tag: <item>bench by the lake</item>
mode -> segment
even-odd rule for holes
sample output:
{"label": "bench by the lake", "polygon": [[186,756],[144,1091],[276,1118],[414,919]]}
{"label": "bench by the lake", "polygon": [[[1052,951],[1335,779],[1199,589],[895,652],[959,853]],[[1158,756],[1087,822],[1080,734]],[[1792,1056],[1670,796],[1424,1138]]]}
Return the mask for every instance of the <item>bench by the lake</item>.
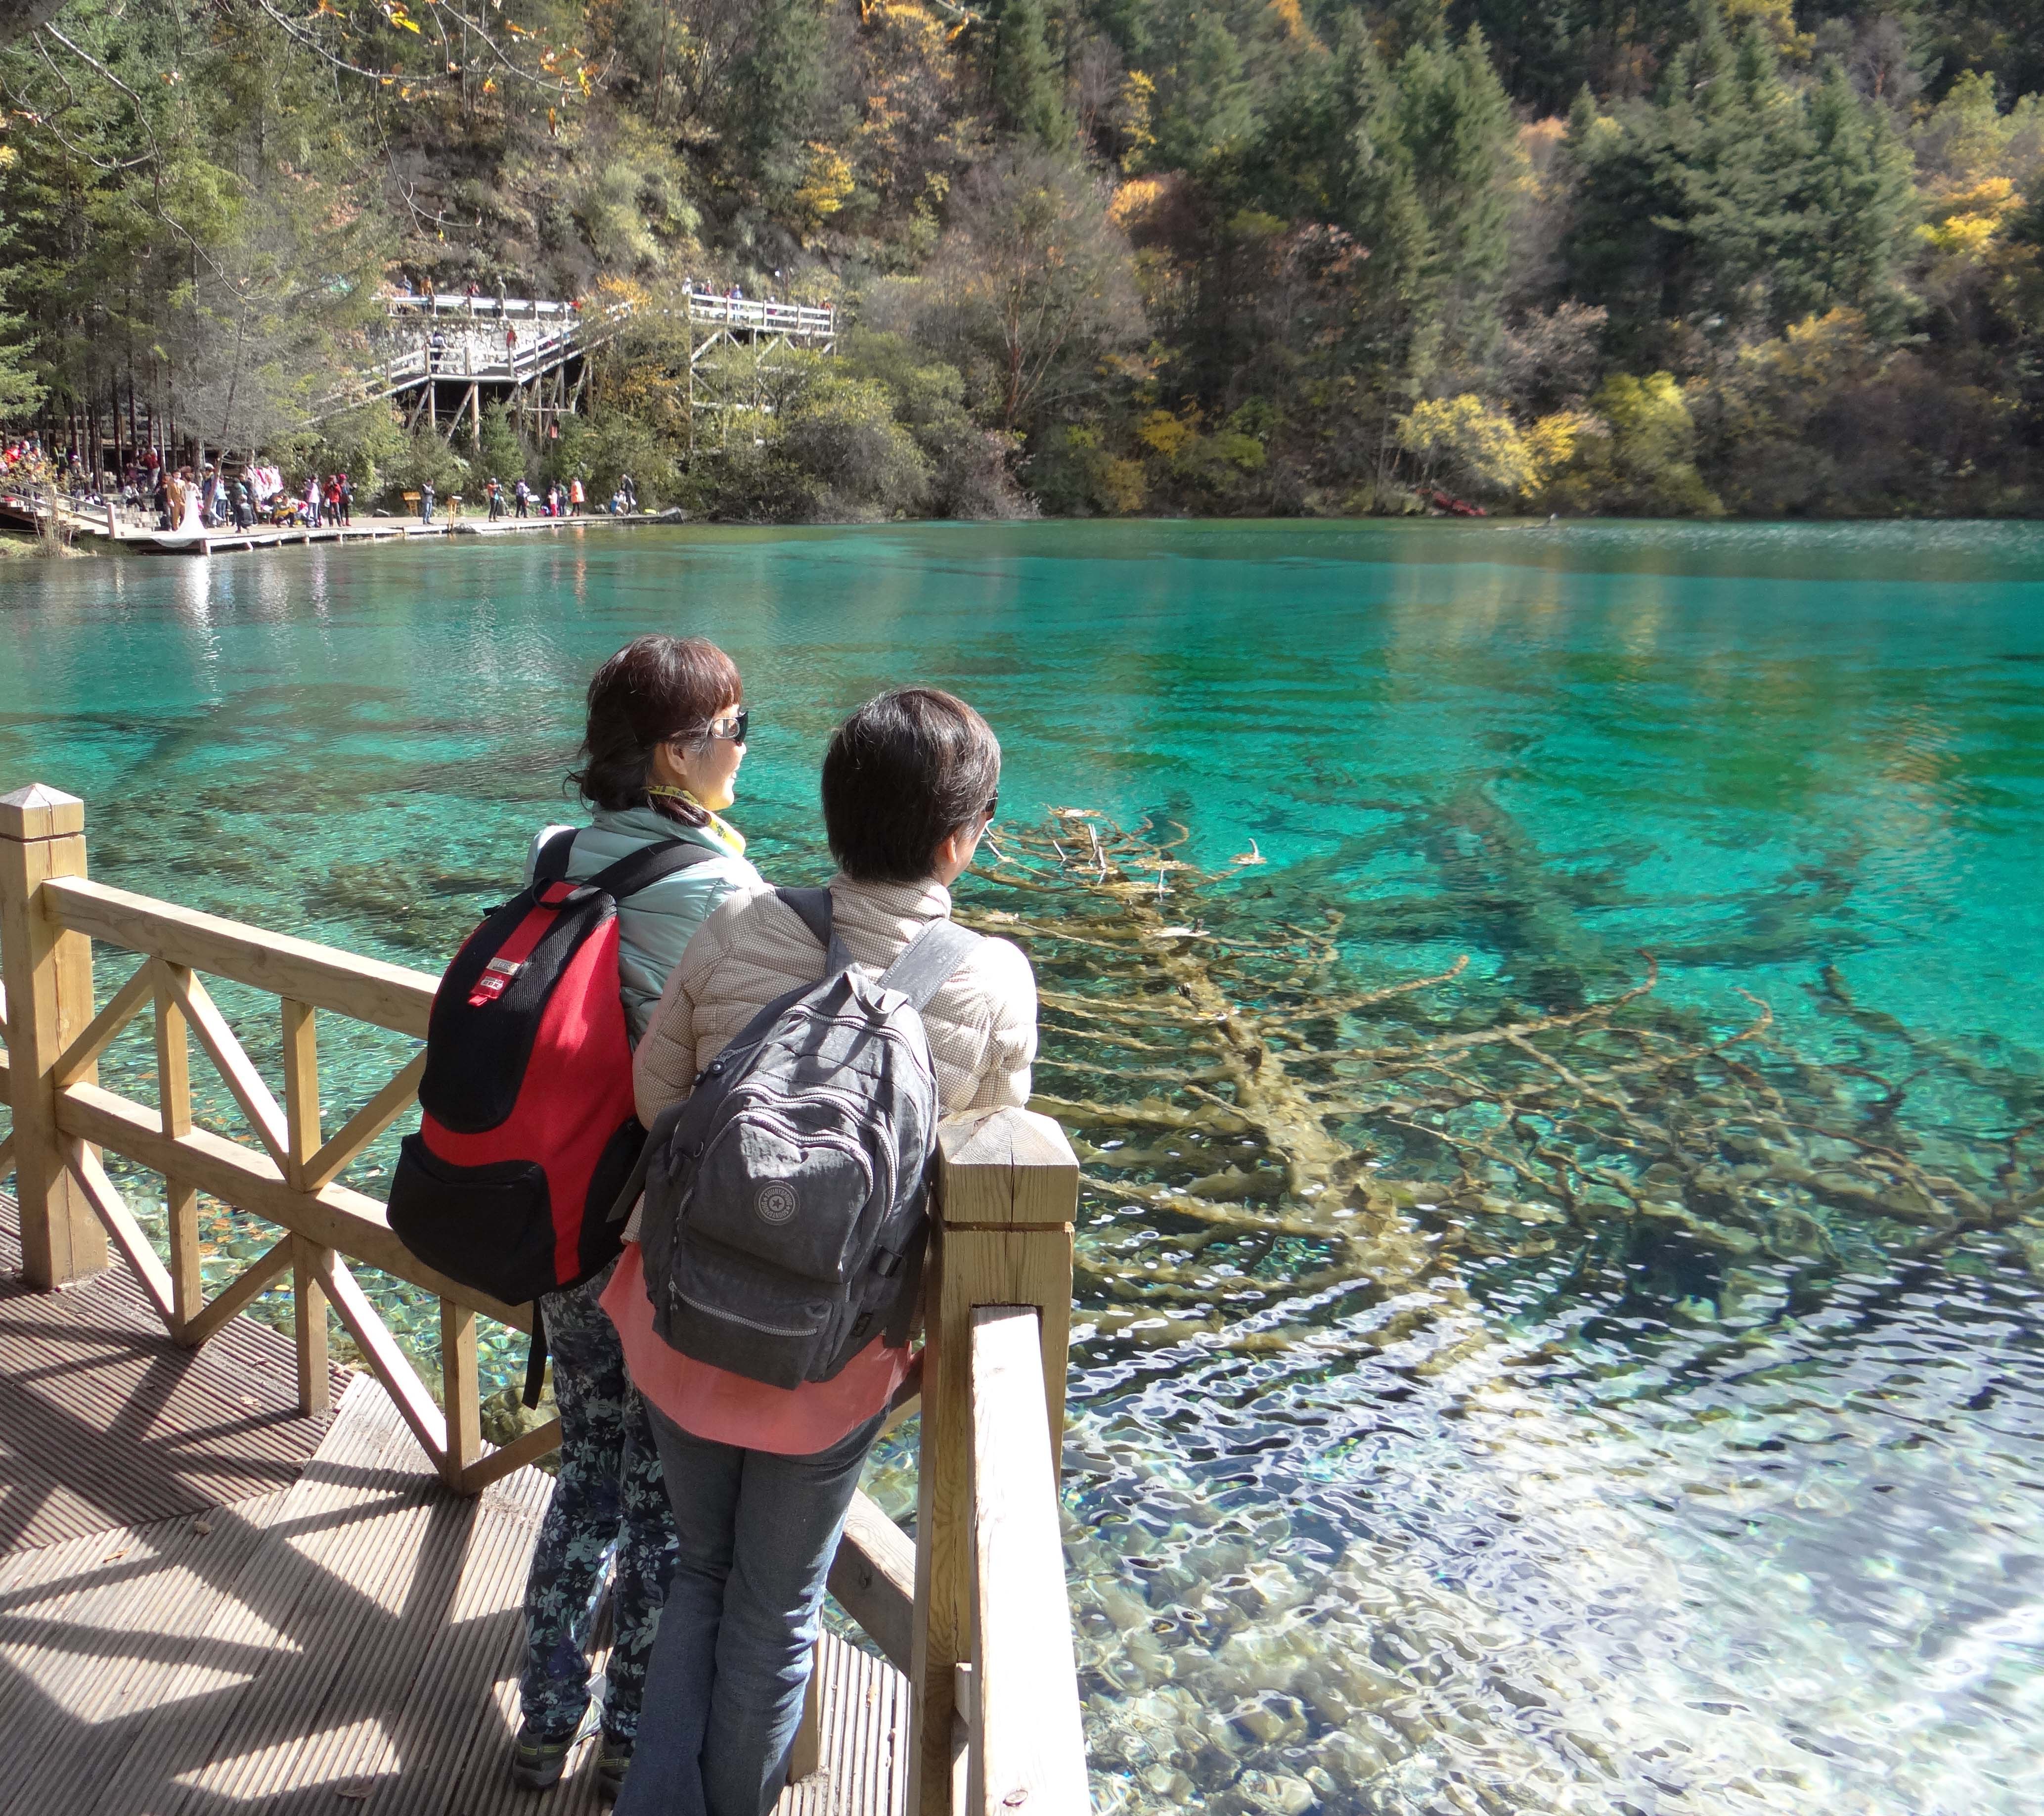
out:
{"label": "bench by the lake", "polygon": [[[470,1813],[540,1807],[509,1784],[526,1562],[551,1479],[530,1466],[558,1441],[553,1422],[497,1449],[482,1437],[477,1319],[529,1328],[528,1308],[500,1305],[424,1268],[390,1233],[379,1202],[339,1183],[344,1168],[411,1107],[423,1060],[415,1056],[330,1133],[320,1095],[319,1018],[424,1037],[434,978],[90,881],[80,801],[35,785],[0,798],[0,1098],[13,1114],[0,1168],[16,1171],[19,1205],[0,1200],[0,1816],[311,1809]],[[782,1810],[821,1816],[1081,1812],[1088,1794],[1057,1503],[1078,1167],[1050,1120],[1014,1110],[944,1125],[931,1258],[915,1541],[860,1496],[830,1579],[871,1648],[825,1638]],[[382,1270],[439,1302],[439,1380],[422,1381],[355,1279],[351,1262]],[[275,1242],[208,1302],[201,1274],[201,1194],[274,1225]],[[283,1042],[281,1098],[250,1058],[202,982],[209,975],[275,997]],[[153,1017],[157,1101],[147,1104],[101,1087],[97,1062],[132,1020]],[[170,1253],[159,1257],[102,1164],[107,1151],[163,1176]],[[194,1038],[246,1119],[248,1141],[194,1121],[190,1068]],[[135,956],[133,971],[103,1002],[94,993],[93,941]],[[290,1337],[241,1314],[281,1279],[294,1295]],[[548,1810],[594,1807],[586,1742]],[[373,1372],[352,1377],[329,1364],[329,1307]]]}

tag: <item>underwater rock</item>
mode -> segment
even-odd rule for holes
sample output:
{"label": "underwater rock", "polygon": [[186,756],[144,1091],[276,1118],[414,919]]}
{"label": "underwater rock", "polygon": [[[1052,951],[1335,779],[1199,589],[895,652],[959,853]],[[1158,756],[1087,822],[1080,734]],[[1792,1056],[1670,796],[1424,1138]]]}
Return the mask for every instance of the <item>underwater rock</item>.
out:
{"label": "underwater rock", "polygon": [[1306,1779],[1293,1775],[1252,1770],[1243,1772],[1231,1794],[1217,1801],[1216,1809],[1242,1813],[1242,1816],[1302,1816],[1317,1805],[1320,1797]]}
{"label": "underwater rock", "polygon": [[1267,1690],[1255,1698],[1237,1705],[1228,1718],[1237,1729],[1261,1745],[1276,1745],[1304,1733],[1306,1725],[1305,1710],[1297,1699]]}

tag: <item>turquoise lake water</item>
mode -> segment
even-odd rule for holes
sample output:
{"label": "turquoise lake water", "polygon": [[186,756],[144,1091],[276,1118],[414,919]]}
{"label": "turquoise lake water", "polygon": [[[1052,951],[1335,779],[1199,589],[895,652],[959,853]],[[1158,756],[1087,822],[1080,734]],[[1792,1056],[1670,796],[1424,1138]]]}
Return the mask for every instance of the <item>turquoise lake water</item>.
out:
{"label": "turquoise lake water", "polygon": [[[1220,942],[1339,913],[1330,977],[1369,988],[1469,963],[1452,990],[1477,1021],[1593,1002],[1661,964],[1656,1001],[1708,1041],[1772,1010],[1770,1078],[1789,1125],[1899,1090],[1873,1142],[2018,1198],[2025,1150],[1994,1184],[2010,1137],[2044,1115],[2044,533],[2021,525],[1035,525],[809,531],[670,531],[0,568],[0,789],[38,779],[85,797],[92,873],[129,887],[432,969],[509,885],[532,829],[562,818],[583,683],[597,660],[644,629],[709,634],[740,663],[755,727],[733,816],[774,880],[820,879],[814,767],[834,719],[884,685],[928,680],[972,698],[1003,738],[1002,817],[1017,833],[1058,809],[1187,829],[1184,856],[1225,876],[1173,909]],[[1263,1248],[1254,1306],[1187,1287],[1211,1327],[1130,1329],[1101,1258],[1124,1252],[1112,1195],[1086,1198],[1067,1493],[1097,1783],[1104,1805],[1224,1810],[2009,1813],[2037,1808],[2044,1761],[2044,1234],[2037,1208],[1944,1240],[1833,1209],[1814,1258],[1627,1236],[1495,1253],[1430,1201],[1411,1213],[1441,1264],[1396,1290],[1353,1278],[1286,1299],[1289,1249]],[[336,1110],[402,1053],[321,1025]],[[1052,1015],[1039,1086],[1067,1099],[1101,1054]],[[899,1451],[875,1472],[875,1491],[904,1504]],[[1370,1148],[1391,1173],[1433,1164],[1396,1145]],[[1043,948],[1039,968],[1075,989],[1073,954]],[[968,883],[961,902],[1001,910],[1012,897]]]}

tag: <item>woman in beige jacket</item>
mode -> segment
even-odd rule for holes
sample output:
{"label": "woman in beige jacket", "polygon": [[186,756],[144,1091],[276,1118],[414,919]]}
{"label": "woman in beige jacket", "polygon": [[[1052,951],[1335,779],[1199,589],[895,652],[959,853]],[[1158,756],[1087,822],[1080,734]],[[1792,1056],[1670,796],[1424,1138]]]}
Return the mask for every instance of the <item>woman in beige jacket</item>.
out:
{"label": "woman in beige jacket", "polygon": [[[777,1796],[802,1706],[825,1578],[851,1495],[887,1404],[909,1371],[910,1352],[877,1338],[831,1379],[781,1390],[682,1356],[655,1335],[636,1244],[629,1242],[604,1300],[649,1414],[676,1518],[678,1549],[619,1816],[760,1816]],[[842,870],[831,884],[833,929],[855,965],[883,971],[927,924],[950,914],[949,887],[969,865],[996,805],[1000,748],[980,715],[949,694],[913,688],[880,697],[838,728],[824,759],[822,793],[827,833]],[[701,1068],[770,1002],[824,975],[825,949],[802,920],[769,888],[736,892],[701,925],[668,982],[634,1059],[638,1110],[644,1122],[688,1094]],[[1035,988],[1027,959],[1009,942],[984,938],[923,1010],[944,1114],[1026,1103],[1035,1045]]]}

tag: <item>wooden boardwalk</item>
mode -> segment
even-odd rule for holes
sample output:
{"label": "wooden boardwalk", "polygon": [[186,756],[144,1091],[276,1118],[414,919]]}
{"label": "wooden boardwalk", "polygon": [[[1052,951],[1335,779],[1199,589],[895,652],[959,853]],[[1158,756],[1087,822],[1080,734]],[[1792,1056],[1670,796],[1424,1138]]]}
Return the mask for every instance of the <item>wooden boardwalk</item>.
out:
{"label": "wooden boardwalk", "polygon": [[444,505],[435,522],[427,525],[411,517],[366,517],[348,525],[213,529],[192,537],[177,537],[129,522],[119,523],[110,536],[105,516],[66,510],[66,521],[74,534],[134,553],[190,556],[322,543],[369,543],[454,537],[490,537],[678,525],[687,521],[686,514],[675,510],[617,516],[589,512],[555,518],[539,516],[489,520],[486,506],[466,506],[459,519],[449,519]]}
{"label": "wooden boardwalk", "polygon": [[[469,1500],[449,1494],[378,1386],[336,1372],[341,1402],[330,1422],[296,1418],[294,1351],[287,1340],[244,1319],[196,1354],[174,1349],[123,1269],[51,1295],[21,1289],[12,1202],[0,1198],[0,1816],[224,1816],[228,1810],[580,1814],[596,1809],[593,1737],[578,1747],[563,1787],[542,1799],[509,1783],[524,1576],[551,1479],[524,1468]],[[822,1770],[783,1795],[780,1816],[901,1816],[905,1790],[908,1686],[896,1671],[832,1639],[822,1652]]]}
{"label": "wooden boardwalk", "polygon": [[[290,1341],[266,1326],[237,1318],[203,1350],[185,1352],[168,1343],[157,1315],[130,1273],[117,1268],[55,1295],[32,1291],[21,1284],[18,1214],[12,1199],[0,1193],[0,1552],[46,1545],[117,1527],[136,1526],[288,1489],[318,1449],[326,1422],[298,1418],[294,1356]],[[331,1371],[336,1395],[351,1379],[345,1370]]]}

